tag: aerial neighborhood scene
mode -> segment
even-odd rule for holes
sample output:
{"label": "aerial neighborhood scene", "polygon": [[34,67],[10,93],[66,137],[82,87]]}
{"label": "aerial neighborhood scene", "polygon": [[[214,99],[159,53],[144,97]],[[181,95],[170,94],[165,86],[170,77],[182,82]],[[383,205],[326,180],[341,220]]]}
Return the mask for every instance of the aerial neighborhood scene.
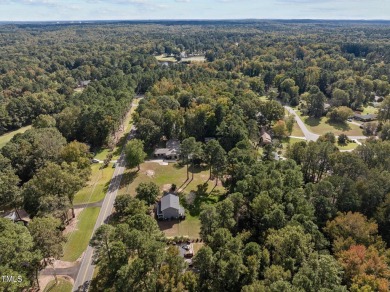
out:
{"label": "aerial neighborhood scene", "polygon": [[0,292],[24,291],[65,292],[76,291],[145,292],[344,292],[385,292],[390,290],[390,1],[331,0],[207,1],[151,0],[141,1],[37,0],[23,1],[0,1]]}

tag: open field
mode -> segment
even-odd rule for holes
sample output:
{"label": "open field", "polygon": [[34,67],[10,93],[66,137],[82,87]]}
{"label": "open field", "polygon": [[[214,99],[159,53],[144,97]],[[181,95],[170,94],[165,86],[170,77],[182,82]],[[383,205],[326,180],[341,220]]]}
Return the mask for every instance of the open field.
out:
{"label": "open field", "polygon": [[74,204],[80,204],[97,202],[101,201],[104,197],[106,193],[106,189],[111,179],[115,169],[113,168],[111,163],[109,166],[101,170],[99,169],[102,164],[94,164],[90,167],[92,167],[92,173],[87,185],[83,188],[75,195]]}
{"label": "open field", "polygon": [[343,133],[350,136],[363,136],[362,130],[357,125],[348,123],[338,123],[330,122],[327,117],[317,118],[310,117],[302,115],[300,111],[297,111],[297,113],[301,118],[304,122],[309,130],[310,131],[316,134],[322,135],[328,132],[332,132],[336,135]]}
{"label": "open field", "polygon": [[160,62],[168,62],[175,63],[178,61],[173,57],[171,57],[163,55],[158,55],[160,56],[155,56],[156,60]]}
{"label": "open field", "polygon": [[59,276],[57,285],[55,284],[55,280],[50,281],[47,285],[44,290],[44,292],[68,292],[72,291],[73,286],[72,283],[60,277]]}
{"label": "open field", "polygon": [[79,258],[87,247],[96,221],[100,211],[100,207],[90,207],[92,208],[87,208],[82,211],[77,218],[77,225],[74,231],[68,234],[67,235],[67,241],[64,246],[64,255],[60,260],[73,262]]}
{"label": "open field", "polygon": [[205,56],[193,56],[191,57],[181,58],[181,62],[205,62],[206,60]]}
{"label": "open field", "polygon": [[30,129],[32,126],[30,125],[28,126],[26,126],[14,131],[10,132],[7,133],[0,136],[0,149],[5,146],[5,144],[9,142],[15,135],[19,133],[23,133]]}
{"label": "open field", "polygon": [[[180,166],[175,163],[170,163],[167,165],[160,165],[159,163],[147,161],[141,165],[141,169],[138,173],[136,169],[127,169],[124,173],[119,191],[119,195],[128,193],[135,194],[135,188],[142,182],[148,182],[153,181],[159,186],[161,190],[166,190],[170,188],[171,184],[176,184],[178,189],[187,192],[196,191],[196,186],[203,183],[208,182],[208,190],[210,193],[216,183],[213,181],[208,181],[209,175],[209,169],[195,169],[194,178],[195,179],[191,180],[191,171],[190,174],[190,181],[186,181],[186,166]],[[216,190],[223,191],[223,187],[219,186],[214,189]]]}

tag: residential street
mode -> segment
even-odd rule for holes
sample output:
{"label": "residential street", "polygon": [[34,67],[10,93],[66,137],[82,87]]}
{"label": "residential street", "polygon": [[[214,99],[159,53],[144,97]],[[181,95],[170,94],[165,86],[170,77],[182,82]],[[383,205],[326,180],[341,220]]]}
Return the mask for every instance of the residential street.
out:
{"label": "residential street", "polygon": [[[305,137],[307,141],[316,141],[319,137],[320,135],[313,133],[309,131],[305,124],[299,116],[295,111],[295,110],[288,106],[284,106],[284,107],[289,113],[294,115],[297,122],[297,123],[304,134]],[[347,136],[352,140],[363,140],[367,139],[367,136]]]}
{"label": "residential street", "polygon": [[[116,167],[111,181],[106,195],[103,202],[98,218],[96,222],[93,231],[93,235],[97,228],[104,224],[112,212],[113,207],[118,190],[120,186],[122,175],[125,169],[124,151],[122,150],[120,157],[117,162],[117,166]],[[89,286],[93,276],[95,266],[92,264],[93,250],[89,245],[84,253],[79,271],[73,287],[73,291],[88,291]],[[134,125],[131,129],[127,141],[133,138],[135,134],[135,130]]]}

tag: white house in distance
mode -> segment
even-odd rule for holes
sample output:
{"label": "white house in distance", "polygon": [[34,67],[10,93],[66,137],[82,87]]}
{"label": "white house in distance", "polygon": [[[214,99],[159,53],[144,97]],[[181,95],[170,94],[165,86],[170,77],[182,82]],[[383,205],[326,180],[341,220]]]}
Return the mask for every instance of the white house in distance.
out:
{"label": "white house in distance", "polygon": [[181,219],[185,218],[185,212],[184,208],[180,205],[179,198],[177,195],[170,193],[161,198],[161,200],[157,203],[156,210],[157,218],[165,220],[166,219]]}

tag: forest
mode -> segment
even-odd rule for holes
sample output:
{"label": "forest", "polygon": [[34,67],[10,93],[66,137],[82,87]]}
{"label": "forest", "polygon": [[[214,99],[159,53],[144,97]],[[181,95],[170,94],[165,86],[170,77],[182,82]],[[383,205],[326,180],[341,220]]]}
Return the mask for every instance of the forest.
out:
{"label": "forest", "polygon": [[[225,191],[217,203],[201,205],[200,215],[200,237],[204,245],[195,255],[192,267],[188,267],[175,247],[169,245],[150,212],[160,190],[143,190],[153,196],[132,194],[117,196],[112,220],[98,229],[89,243],[95,248],[94,261],[99,269],[90,291],[390,291],[390,113],[390,22],[309,21],[155,22],[151,21],[83,24],[0,24],[0,135],[31,125],[31,129],[16,135],[0,150],[0,211],[24,209],[32,219],[27,225],[0,218],[0,274],[22,274],[24,280],[18,284],[0,283],[0,291],[22,291],[25,287],[37,287],[39,272],[62,255],[65,238],[61,233],[74,215],[74,196],[86,183],[91,173],[91,159],[100,148],[114,149],[116,137],[136,95],[144,96],[133,116],[137,139],[125,148],[129,158],[128,167],[139,166],[163,140],[174,139],[181,141],[181,163],[190,167],[207,167],[217,184],[221,183]],[[284,106],[292,107],[313,119],[327,118],[335,124],[346,124],[353,113],[365,113],[367,108],[377,108],[377,120],[362,124],[365,138],[353,151],[341,151],[334,145],[344,134],[320,133],[317,141],[301,141],[285,146],[283,160],[274,158],[284,138],[292,135],[294,118],[286,114]],[[205,62],[183,61],[183,53],[189,56],[204,56]],[[271,134],[273,142],[264,146],[261,139],[263,131]],[[169,57],[171,61],[162,63],[158,56]]]}

